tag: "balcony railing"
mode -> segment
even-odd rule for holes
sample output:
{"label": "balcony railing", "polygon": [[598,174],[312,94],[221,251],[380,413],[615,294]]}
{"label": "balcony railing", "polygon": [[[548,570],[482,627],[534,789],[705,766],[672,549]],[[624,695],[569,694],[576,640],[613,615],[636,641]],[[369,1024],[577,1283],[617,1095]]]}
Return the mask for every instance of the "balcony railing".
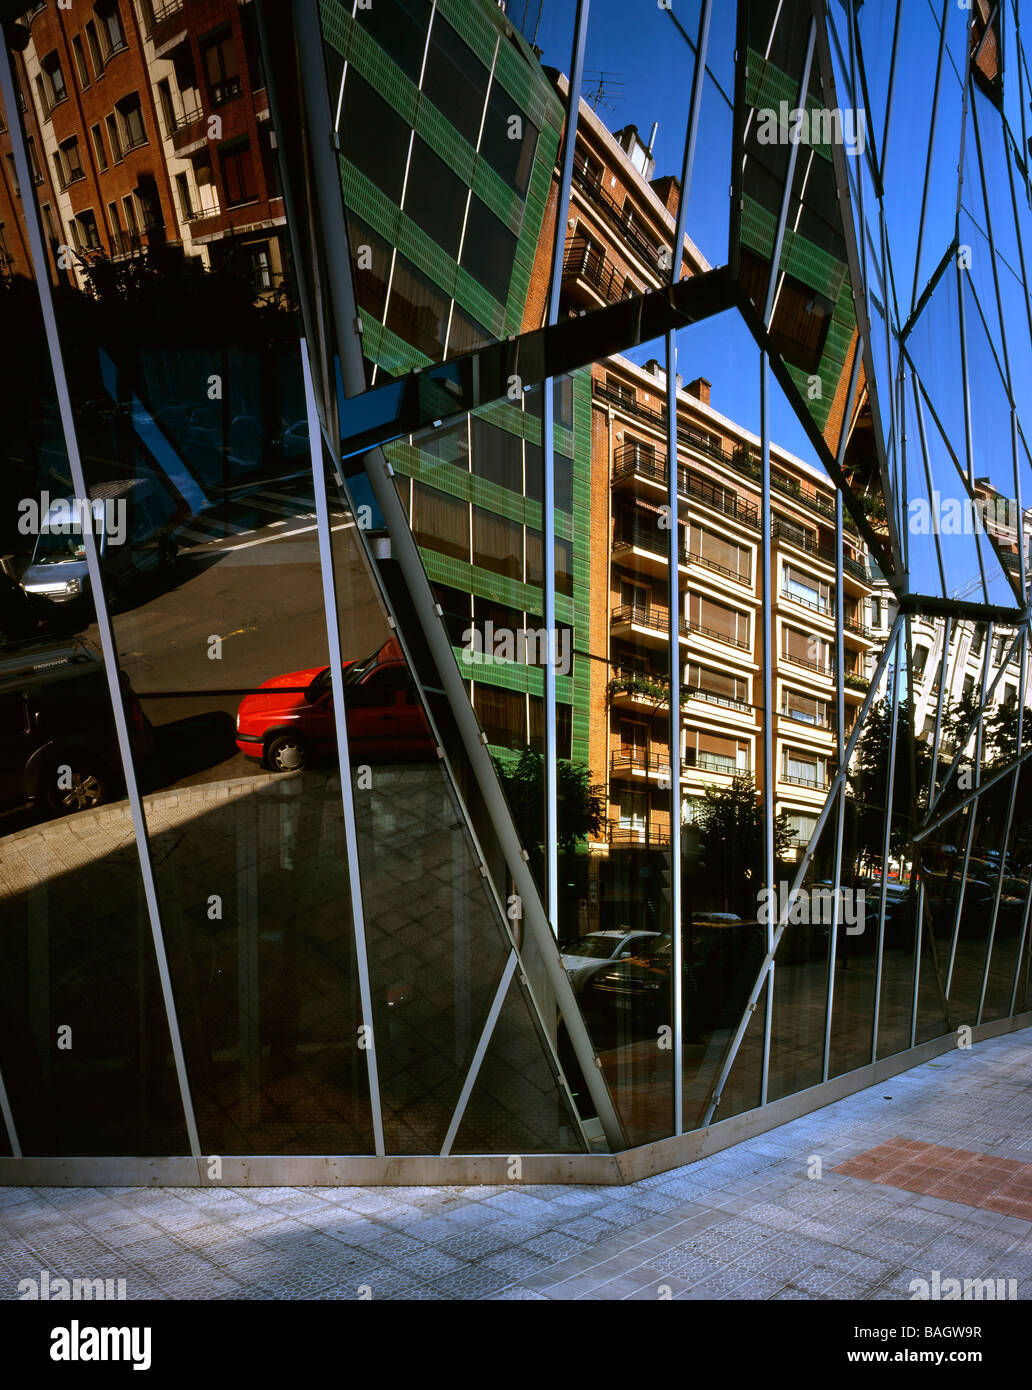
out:
{"label": "balcony railing", "polygon": [[585,192],[596,207],[625,242],[634,247],[647,264],[658,270],[666,270],[661,261],[660,249],[645,237],[599,183],[588,176],[583,169],[575,167],[573,175],[574,182]]}
{"label": "balcony railing", "polygon": [[624,285],[628,277],[607,259],[602,249],[580,238],[574,238],[566,248],[563,265],[563,279],[574,278],[582,280],[592,286],[606,303],[612,303],[624,298]]}
{"label": "balcony railing", "polygon": [[683,626],[687,631],[701,635],[713,640],[747,651],[751,650],[751,644],[748,640],[744,640],[721,631],[712,629],[707,626],[689,619],[683,619]]}
{"label": "balcony railing", "polygon": [[[747,448],[726,450],[695,429],[678,424],[678,442],[699,452],[757,482],[761,479],[760,467]],[[787,479],[772,471],[771,484],[774,491],[793,499],[831,521],[835,520],[835,503],[808,484]],[[660,429],[666,430],[666,412],[633,399],[600,381],[594,381],[593,386],[594,394],[604,400]],[[858,534],[854,525],[847,517],[844,521],[844,528],[852,535]],[[866,572],[859,577],[866,578]]]}
{"label": "balcony railing", "polygon": [[[637,523],[625,521],[617,527],[614,537],[614,549],[629,547],[639,548],[666,559],[669,555],[669,530],[661,530],[657,527],[650,527]],[[679,563],[687,563],[687,546],[682,537],[679,538],[678,553]]]}
{"label": "balcony railing", "polygon": [[[670,613],[667,607],[657,605],[625,604],[613,610],[611,618],[611,626],[629,623],[665,634],[669,632]],[[682,614],[681,622],[682,630],[685,630],[685,621]]]}
{"label": "balcony railing", "polygon": [[700,565],[734,580],[740,583],[751,584],[751,574],[727,567],[696,552],[689,551],[688,558],[690,562]]}
{"label": "balcony railing", "polygon": [[794,721],[812,727],[824,729],[833,729],[833,722],[827,714],[809,714],[783,706],[780,711],[781,715]]}
{"label": "balcony railing", "polygon": [[829,784],[827,777],[823,774],[817,773],[813,777],[794,775],[781,771],[780,780],[784,783],[803,787],[815,790],[825,790]]}
{"label": "balcony railing", "polygon": [[151,12],[147,30],[152,31],[167,20],[184,9],[184,0],[165,0],[165,3],[159,3],[155,0],[150,7]]}
{"label": "balcony railing", "polygon": [[834,663],[806,657],[798,656],[786,651],[782,651],[781,660],[817,673],[823,676],[832,677],[835,673]]}
{"label": "balcony railing", "polygon": [[647,775],[662,775],[669,778],[672,770],[668,752],[656,753],[640,749],[633,749],[611,753],[611,772],[616,775],[641,772]]}
{"label": "balcony railing", "polygon": [[166,137],[170,138],[175,134],[203,118],[204,114],[203,106],[197,101],[184,106],[182,113],[165,110],[163,120]]}
{"label": "balcony railing", "polygon": [[[678,465],[678,492],[681,497],[697,501],[754,529],[760,529],[759,511],[755,505],[722,487],[711,483],[682,465]],[[648,449],[633,443],[623,446],[614,456],[613,481],[618,482],[628,477],[637,476],[668,485],[669,477],[667,462]]]}
{"label": "balcony railing", "polygon": [[781,597],[829,617],[834,617],[834,609],[831,601],[812,600],[795,592],[787,585],[783,585],[781,591]]}
{"label": "balcony railing", "polygon": [[671,839],[669,826],[664,824],[657,826],[634,826],[622,825],[616,821],[608,821],[608,839],[611,846],[626,846],[663,848],[670,846]]}
{"label": "balcony railing", "polygon": [[751,770],[744,764],[740,766],[735,758],[730,756],[711,753],[701,752],[688,748],[685,752],[684,766],[727,775],[746,774]]}

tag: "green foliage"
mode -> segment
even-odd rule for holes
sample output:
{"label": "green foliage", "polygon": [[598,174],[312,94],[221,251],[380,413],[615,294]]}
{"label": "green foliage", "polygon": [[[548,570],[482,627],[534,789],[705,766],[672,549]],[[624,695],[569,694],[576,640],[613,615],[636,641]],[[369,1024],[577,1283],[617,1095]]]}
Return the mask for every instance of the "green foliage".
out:
{"label": "green foliage", "polygon": [[[581,841],[600,832],[604,821],[607,788],[592,783],[590,770],[586,765],[566,760],[557,760],[558,840],[561,851],[570,852]],[[544,760],[542,755],[529,747],[525,747],[516,762],[505,762],[497,758],[493,760],[522,840],[529,853],[538,857],[543,856],[545,832],[544,813]]]}
{"label": "green foliage", "polygon": [[[734,912],[747,919],[756,917],[757,895],[764,883],[764,809],[751,774],[735,775],[729,786],[717,789],[708,787],[697,818],[701,854],[705,863],[708,888],[717,892],[723,903],[723,910]],[[774,821],[774,853],[777,873],[793,842],[793,835],[788,816],[782,811]]]}

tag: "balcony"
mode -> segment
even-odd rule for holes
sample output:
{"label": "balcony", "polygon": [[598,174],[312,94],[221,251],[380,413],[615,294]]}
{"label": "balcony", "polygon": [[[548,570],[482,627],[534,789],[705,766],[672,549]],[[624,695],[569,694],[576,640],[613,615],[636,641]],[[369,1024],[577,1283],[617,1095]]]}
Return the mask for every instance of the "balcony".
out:
{"label": "balcony", "polygon": [[736,758],[726,755],[701,752],[689,748],[685,750],[684,766],[685,770],[700,770],[729,776],[746,775],[751,771],[746,764],[739,765]]}
{"label": "balcony", "polygon": [[751,574],[732,569],[690,550],[688,556],[689,562],[706,568],[742,584],[751,585],[752,581]]}
{"label": "balcony", "polygon": [[[607,692],[611,700],[623,696],[651,703],[658,709],[669,704],[669,682],[663,678],[632,670],[619,672],[608,684]],[[680,699],[682,706],[693,698],[740,713],[751,714],[754,707],[746,702],[713,693],[700,688],[682,684],[680,690]]]}
{"label": "balcony", "polygon": [[814,791],[822,791],[828,788],[829,782],[825,774],[816,774],[812,777],[795,775],[782,771],[779,775],[779,781],[786,784],[800,787]]}
{"label": "balcony", "polygon": [[721,631],[712,629],[702,624],[689,619],[682,619],[682,626],[687,631],[750,653],[752,643]]}
{"label": "balcony", "polygon": [[[707,436],[689,426],[678,424],[678,445],[684,445],[732,469],[755,482],[760,482],[761,471],[747,446],[728,451],[712,442]],[[831,521],[835,519],[835,501],[820,493],[810,484],[788,479],[772,471],[772,490],[790,498]],[[636,400],[596,379],[593,383],[593,392],[601,400],[642,420],[655,428],[666,431],[666,412]],[[851,535],[858,534],[850,518],[844,517],[844,529]],[[863,572],[857,577],[866,578],[866,567],[858,566]]]}
{"label": "balcony", "polygon": [[664,848],[670,846],[671,840],[669,825],[664,823],[657,826],[627,826],[615,821],[609,821],[607,837],[610,845],[616,847]]}
{"label": "balcony", "polygon": [[792,591],[789,586],[783,585],[781,591],[781,598],[800,605],[819,613],[830,619],[834,617],[834,609],[832,603],[819,600],[812,600]]}
{"label": "balcony", "polygon": [[647,239],[598,182],[590,178],[582,168],[575,167],[572,180],[586,195],[593,205],[627,245],[633,248],[650,267],[665,275],[669,275],[669,266],[663,265],[659,247]]}
{"label": "balcony", "polygon": [[582,307],[595,307],[598,303],[611,304],[625,297],[624,288],[628,277],[608,260],[601,248],[581,238],[574,237],[566,248],[563,265],[563,289],[568,292],[571,301]]}
{"label": "balcony", "polygon": [[834,677],[835,669],[834,665],[830,660],[822,661],[818,659],[794,655],[786,651],[781,651],[780,656],[781,661],[797,666],[815,673],[821,676],[830,678]]}
{"label": "balcony", "polygon": [[199,100],[184,104],[182,112],[178,113],[173,110],[165,109],[163,113],[163,124],[165,136],[170,139],[188,127],[203,119],[204,112]]}
{"label": "balcony", "polygon": [[[699,474],[680,464],[678,470],[678,493],[681,498],[698,502],[753,529],[760,530],[759,512],[757,506],[725,488],[711,483]],[[621,447],[614,455],[613,480],[614,484],[638,477],[667,486],[670,480],[666,458],[657,458],[653,449],[637,440]]]}
{"label": "balcony", "polygon": [[[668,636],[670,623],[670,613],[667,607],[655,605],[625,604],[613,610],[611,617],[611,627],[634,625]],[[688,632],[683,614],[681,620],[682,633]]]}
{"label": "balcony", "polygon": [[[670,530],[661,530],[658,526],[650,527],[639,522],[625,521],[618,524],[614,535],[613,546],[614,551],[629,548],[640,549],[668,561]],[[682,535],[679,539],[678,552],[679,563],[687,563],[687,548]]]}
{"label": "balcony", "polygon": [[668,752],[664,750],[658,753],[635,748],[611,753],[611,771],[614,776],[633,777],[639,774],[648,777],[662,777],[669,780],[671,776],[671,765]]}

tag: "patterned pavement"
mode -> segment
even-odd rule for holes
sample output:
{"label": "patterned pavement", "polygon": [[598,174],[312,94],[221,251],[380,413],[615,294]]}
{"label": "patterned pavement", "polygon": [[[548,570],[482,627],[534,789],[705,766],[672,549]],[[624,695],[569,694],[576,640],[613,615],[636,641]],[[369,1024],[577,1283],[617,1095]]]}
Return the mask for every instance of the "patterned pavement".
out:
{"label": "patterned pavement", "polygon": [[1020,1300],[1032,1297],[1032,1221],[1000,1210],[1001,1200],[1024,1202],[1032,1159],[1032,1028],[942,1057],[710,1158],[624,1187],[527,1186],[448,1188],[0,1189],[0,1298],[15,1299],[22,1279],[124,1278],[129,1299],[385,1299],[389,1300],[844,1299],[909,1300],[913,1280],[1004,1278]]}

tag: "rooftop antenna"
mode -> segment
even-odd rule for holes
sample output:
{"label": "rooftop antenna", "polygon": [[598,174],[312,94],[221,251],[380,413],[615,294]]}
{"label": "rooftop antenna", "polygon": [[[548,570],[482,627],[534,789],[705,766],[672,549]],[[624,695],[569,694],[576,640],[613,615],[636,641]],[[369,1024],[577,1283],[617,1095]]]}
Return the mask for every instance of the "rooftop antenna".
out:
{"label": "rooftop antenna", "polygon": [[585,98],[596,112],[600,104],[615,112],[617,102],[622,100],[624,95],[622,89],[624,85],[622,74],[604,70],[595,70],[585,73],[587,89],[584,93]]}

